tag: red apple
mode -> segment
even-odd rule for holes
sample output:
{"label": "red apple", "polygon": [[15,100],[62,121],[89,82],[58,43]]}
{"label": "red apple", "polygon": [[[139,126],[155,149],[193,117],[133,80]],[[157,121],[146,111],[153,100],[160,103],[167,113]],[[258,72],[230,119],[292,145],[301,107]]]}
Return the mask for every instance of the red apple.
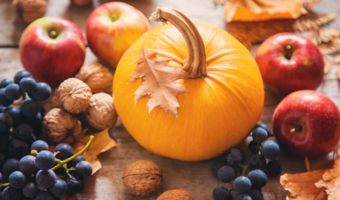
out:
{"label": "red apple", "polygon": [[116,67],[120,59],[127,49],[142,35],[150,29],[149,23],[146,17],[137,9],[127,4],[120,2],[111,2],[102,5],[92,12],[87,22],[86,29],[86,35],[89,47],[96,56],[109,64],[113,67]]}
{"label": "red apple", "polygon": [[74,77],[83,63],[85,58],[85,46],[84,39],[80,30],[75,24],[68,20],[54,17],[44,17],[32,22],[23,33],[20,40],[20,57],[24,68],[31,73],[34,78],[38,81],[45,82],[52,86],[58,85],[64,80],[71,77]]}
{"label": "red apple", "polygon": [[273,116],[273,131],[277,139],[281,146],[296,155],[303,157],[320,157],[326,155],[337,147],[340,139],[340,115],[338,107],[333,102],[333,101],[326,96],[318,92],[310,90],[301,90],[290,94],[281,101],[275,110]]}
{"label": "red apple", "polygon": [[324,63],[322,55],[317,46],[313,44],[310,40],[301,36],[291,33],[282,33],[272,36],[263,42],[259,48],[255,59],[261,72],[265,87],[270,91],[273,92],[276,97],[282,98],[294,91],[307,89],[314,90],[321,84],[324,74]]}

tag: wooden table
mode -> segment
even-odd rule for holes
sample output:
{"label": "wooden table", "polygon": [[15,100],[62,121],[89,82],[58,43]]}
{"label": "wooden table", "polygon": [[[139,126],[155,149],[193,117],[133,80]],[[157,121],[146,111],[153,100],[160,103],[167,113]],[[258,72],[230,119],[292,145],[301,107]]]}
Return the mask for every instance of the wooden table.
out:
{"label": "wooden table", "polygon": [[[212,193],[214,187],[218,185],[224,185],[228,187],[228,184],[224,184],[212,175],[210,171],[212,160],[197,162],[183,162],[159,156],[152,153],[146,150],[135,141],[124,128],[122,124],[118,122],[116,128],[111,131],[111,135],[118,143],[119,147],[114,148],[107,152],[100,155],[100,159],[103,165],[102,169],[93,176],[87,179],[85,190],[81,193],[76,195],[78,199],[115,200],[155,200],[163,191],[174,189],[184,189],[190,192],[194,196],[195,200],[213,200]],[[0,0],[0,79],[13,77],[16,72],[22,69],[19,57],[18,50],[19,39],[25,27],[22,23],[15,22],[14,14],[11,9],[11,0]],[[193,20],[205,22],[219,27],[225,29],[224,14],[224,9],[221,7],[215,7],[211,0],[126,0],[125,2],[139,9],[148,17],[157,7],[166,6],[173,7],[180,10]],[[137,197],[129,194],[123,185],[121,177],[124,170],[127,165],[133,162],[142,159],[150,160],[158,164],[163,170],[164,179],[161,190],[158,194],[148,198]],[[77,24],[84,33],[87,18],[93,9],[104,3],[108,2],[108,0],[94,0],[92,5],[88,5],[84,7],[80,7],[70,4],[69,0],[49,0],[46,16],[56,16],[69,19]],[[339,83],[336,77],[336,70],[335,66],[330,73],[326,76],[318,91],[325,94],[329,97],[340,107],[340,102]],[[266,200],[281,200],[285,199],[286,193],[279,183],[279,177],[269,178],[267,185],[262,190]],[[282,173],[297,173],[306,171],[303,159],[298,158],[282,153],[278,159],[283,163],[283,169]],[[262,116],[260,121],[271,126],[271,121],[272,113],[279,102],[270,95],[266,93],[265,104]],[[321,12],[330,12],[340,10],[340,5],[338,0],[323,0],[314,10]],[[87,63],[98,60],[88,47],[87,51],[85,63]],[[246,146],[250,139],[249,137],[246,141],[239,145],[250,156]],[[330,25],[340,29],[340,18]],[[251,47],[251,52],[255,54],[257,46]],[[160,25],[160,23],[151,23],[152,27]]]}

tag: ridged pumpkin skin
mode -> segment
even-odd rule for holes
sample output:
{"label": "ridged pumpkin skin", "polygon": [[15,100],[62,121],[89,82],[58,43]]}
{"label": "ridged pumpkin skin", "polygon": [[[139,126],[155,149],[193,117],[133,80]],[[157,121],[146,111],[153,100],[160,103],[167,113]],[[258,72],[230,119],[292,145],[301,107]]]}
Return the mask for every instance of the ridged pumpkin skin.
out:
{"label": "ridged pumpkin skin", "polygon": [[152,29],[146,33],[133,44],[120,60],[115,74],[113,87],[115,104],[118,114],[129,133],[146,149],[157,154],[179,160],[192,161],[206,160],[221,154],[225,151],[241,142],[250,132],[260,118],[264,102],[264,88],[260,72],[257,65],[249,51],[233,37],[223,30],[208,24],[196,22],[197,27],[203,39],[206,49],[208,68],[208,76],[196,79],[188,78],[178,81],[188,92],[177,97],[180,106],[178,110],[178,118],[170,114],[165,115],[160,107],[156,107],[149,113],[146,105],[148,100],[147,95],[135,104],[135,97],[134,93],[140,85],[141,79],[128,83],[131,75],[137,66],[136,61],[142,50],[142,46],[148,50],[156,52],[161,56],[173,58],[168,67],[181,67],[182,61],[186,59],[188,52],[186,43],[179,31],[171,24],[162,25]]}

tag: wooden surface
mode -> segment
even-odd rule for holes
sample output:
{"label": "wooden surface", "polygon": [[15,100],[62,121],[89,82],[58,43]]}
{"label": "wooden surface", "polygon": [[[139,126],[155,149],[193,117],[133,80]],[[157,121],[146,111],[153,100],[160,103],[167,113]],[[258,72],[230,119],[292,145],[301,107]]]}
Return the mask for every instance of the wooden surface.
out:
{"label": "wooden surface", "polygon": [[[210,169],[213,160],[197,162],[184,162],[162,157],[149,152],[143,148],[129,135],[119,121],[116,128],[111,131],[111,135],[118,143],[120,147],[114,148],[100,156],[103,167],[99,172],[86,180],[86,186],[84,191],[76,196],[78,199],[115,200],[155,200],[162,192],[172,189],[184,189],[190,192],[194,196],[195,200],[213,200],[212,195],[213,188],[219,185],[230,186],[219,181],[211,174]],[[11,9],[11,0],[0,0],[0,79],[13,77],[16,72],[22,69],[17,49],[22,31],[25,29],[25,26],[15,20],[14,14]],[[209,23],[224,29],[225,28],[224,17],[224,10],[220,7],[215,7],[211,0],[127,0],[125,2],[139,9],[148,17],[157,7],[166,6],[170,6],[183,11],[187,16],[193,20]],[[164,179],[161,190],[158,194],[147,198],[136,197],[129,194],[122,184],[121,176],[126,166],[133,162],[142,159],[150,160],[156,163],[162,168]],[[93,9],[108,1],[93,0],[93,4],[83,7],[74,6],[70,4],[69,0],[49,0],[46,16],[56,16],[69,19],[76,23],[84,33],[87,18]],[[329,97],[340,107],[340,103],[339,82],[336,77],[337,69],[334,67],[331,72],[325,78],[318,91],[325,94]],[[266,200],[281,200],[285,199],[286,193],[279,183],[279,177],[269,178],[267,185],[262,190]],[[283,163],[283,169],[282,173],[292,173],[305,172],[304,160],[282,153],[278,159]],[[279,102],[270,95],[266,93],[265,105],[262,116],[260,121],[271,126],[271,121],[272,113]],[[323,0],[321,4],[316,7],[316,11],[323,12],[327,12],[340,10],[340,5],[338,0]],[[88,47],[85,63],[91,62],[97,60]],[[250,154],[246,148],[249,138],[239,146],[245,150],[249,158]],[[331,24],[331,26],[340,28],[340,18]],[[257,46],[251,48],[251,52],[255,54]],[[159,23],[152,23],[152,28],[161,24]]]}

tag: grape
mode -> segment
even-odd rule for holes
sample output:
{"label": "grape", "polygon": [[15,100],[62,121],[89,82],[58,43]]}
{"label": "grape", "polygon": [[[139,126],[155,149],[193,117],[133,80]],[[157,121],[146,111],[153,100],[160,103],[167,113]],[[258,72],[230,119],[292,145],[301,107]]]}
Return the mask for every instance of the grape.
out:
{"label": "grape", "polygon": [[[2,138],[0,135],[0,152],[6,152],[8,148],[9,140],[8,135],[7,137],[7,133],[6,132],[6,136],[2,136]],[[1,131],[0,133],[1,135]]]}
{"label": "grape", "polygon": [[9,177],[9,182],[11,187],[18,189],[22,188],[26,183],[26,176],[20,171],[15,171],[11,173]]}
{"label": "grape", "polygon": [[19,161],[17,159],[11,158],[7,160],[3,166],[2,170],[3,170],[4,175],[8,176],[13,172],[18,170],[19,169],[18,167],[18,163]]}
{"label": "grape", "polygon": [[17,84],[19,84],[21,80],[22,79],[26,77],[32,77],[32,75],[27,71],[24,70],[17,72],[14,77],[14,82]]}
{"label": "grape", "polygon": [[[236,176],[235,172],[233,168],[229,166],[225,166],[221,167],[218,171],[218,176],[219,180],[220,180],[225,183],[228,183],[232,181],[236,178]],[[85,162],[87,161],[82,161]]]}
{"label": "grape", "polygon": [[0,132],[8,132],[12,126],[13,122],[13,121],[9,114],[5,113],[0,113]]}
{"label": "grape", "polygon": [[57,145],[54,151],[55,152],[60,152],[56,155],[56,159],[57,158],[61,160],[64,160],[72,156],[73,156],[73,151],[72,147],[68,144],[64,143],[61,143]]}
{"label": "grape", "polygon": [[51,93],[51,89],[49,85],[43,82],[41,82],[36,84],[36,89],[31,93],[33,97],[34,98],[39,101],[44,101],[48,99],[50,97]]}
{"label": "grape", "polygon": [[[225,159],[221,160],[223,159],[217,159],[219,160],[215,160],[212,165],[211,170],[212,174],[216,177],[218,178],[218,170],[222,167],[228,164],[226,163]],[[70,164],[72,162],[71,160]]]}
{"label": "grape", "polygon": [[[77,176],[81,179],[84,179],[90,176],[91,176],[92,172],[92,166],[89,162],[85,161],[80,161],[76,166],[75,172]],[[235,171],[231,168],[233,172]]]}
{"label": "grape", "polygon": [[245,194],[251,190],[252,184],[248,177],[242,176],[240,176],[236,178],[234,182],[234,189],[240,194]]}
{"label": "grape", "polygon": [[67,189],[67,185],[65,181],[61,179],[60,179],[56,180],[56,181],[53,186],[49,188],[49,192],[55,197],[59,197],[66,193]]}
{"label": "grape", "polygon": [[252,141],[248,144],[248,148],[250,152],[254,154],[258,154],[259,150],[257,147],[258,147],[258,143],[254,141]]}
{"label": "grape", "polygon": [[263,187],[265,185],[266,185],[267,180],[267,176],[263,171],[259,169],[255,169],[255,170],[250,171],[247,177],[249,178],[252,184],[252,189],[259,189]]}
{"label": "grape", "polygon": [[25,196],[29,198],[32,198],[37,194],[38,190],[37,185],[35,183],[31,182],[27,182],[25,186],[23,187],[22,191],[24,195]]}
{"label": "grape", "polygon": [[236,199],[237,200],[252,200],[252,199],[249,195],[245,194],[243,194],[239,195]]}
{"label": "grape", "polygon": [[41,133],[42,129],[43,122],[42,121],[42,117],[40,112],[39,112],[33,117],[27,117],[25,118],[25,122],[31,126],[34,133]]}
{"label": "grape", "polygon": [[19,168],[19,170],[23,172],[25,175],[29,176],[33,174],[36,174],[39,170],[39,169],[35,164],[36,157],[35,157],[31,155],[27,155],[23,157],[22,157],[19,162],[18,164]]}
{"label": "grape", "polygon": [[280,173],[282,169],[282,165],[281,165],[280,161],[276,160],[273,160],[269,161],[266,167],[266,171],[269,176],[278,176]]}
{"label": "grape", "polygon": [[249,163],[249,168],[252,169],[264,169],[266,165],[266,159],[261,155],[254,155],[250,158]]}
{"label": "grape", "polygon": [[2,193],[2,200],[20,200],[21,198],[21,191],[12,187],[9,186],[5,188]]}
{"label": "grape", "polygon": [[214,188],[213,192],[213,196],[215,200],[229,200],[230,193],[228,189],[226,187],[222,186],[218,186]]}
{"label": "grape", "polygon": [[256,128],[255,128],[252,133],[252,137],[255,142],[260,143],[264,142],[268,137],[268,132],[264,129],[260,127]]}
{"label": "grape", "polygon": [[54,184],[56,180],[56,173],[55,175],[54,171],[50,170],[44,171],[46,170],[39,170],[37,174],[36,175],[36,181],[38,186],[44,188],[49,188],[54,185]]}
{"label": "grape", "polygon": [[5,88],[1,88],[0,91],[0,104],[4,106],[9,106],[14,102],[10,100],[5,96]]}
{"label": "grape", "polygon": [[27,124],[20,124],[17,128],[15,132],[16,132],[16,137],[20,139],[25,140],[30,138],[32,133],[33,133],[32,128]]}
{"label": "grape", "polygon": [[274,141],[266,141],[263,145],[261,149],[261,153],[264,157],[268,159],[272,159],[276,158],[279,154],[280,152],[280,148],[278,144]]}
{"label": "grape", "polygon": [[76,167],[77,164],[81,161],[85,161],[84,157],[81,155],[78,156],[69,162],[67,164],[69,168],[72,167]]}
{"label": "grape", "polygon": [[81,192],[84,188],[84,184],[83,181],[79,180],[75,179],[77,178],[71,177],[73,178],[67,178],[67,182],[66,180],[68,190],[67,191],[68,193],[73,194]]}
{"label": "grape", "polygon": [[260,190],[251,190],[248,194],[252,199],[253,200],[263,200],[263,195]]}
{"label": "grape", "polygon": [[5,78],[7,79],[3,79],[0,83],[0,88],[4,88],[8,85],[14,83],[11,79]]}
{"label": "grape", "polygon": [[48,144],[44,141],[42,140],[38,140],[34,142],[31,146],[31,150],[35,150],[39,152],[43,150],[48,150],[49,148]]}
{"label": "grape", "polygon": [[40,109],[40,105],[39,104],[36,100],[29,98],[24,100],[23,100],[21,105],[20,107],[21,113],[27,117],[32,117],[36,116]]}
{"label": "grape", "polygon": [[[0,182],[1,182],[3,177],[1,171],[0,174]],[[1,194],[0,196],[1,198]]]}
{"label": "grape", "polygon": [[234,169],[235,173],[235,174],[237,177],[239,173],[240,175],[243,171],[243,168],[241,166],[237,165],[232,165],[234,166],[230,166]]}
{"label": "grape", "polygon": [[8,147],[8,151],[11,156],[15,158],[20,158],[27,154],[29,149],[28,144],[21,140],[15,139],[13,140],[12,140]]}
{"label": "grape", "polygon": [[22,95],[22,91],[18,84],[13,83],[6,86],[6,87],[4,92],[7,99],[11,100],[12,101],[18,100],[21,96]]}
{"label": "grape", "polygon": [[257,124],[255,128],[261,127],[262,128],[266,130],[268,134],[268,136],[271,132],[269,127],[267,127],[269,126],[263,123],[259,123],[261,124]]}
{"label": "grape", "polygon": [[29,93],[33,92],[36,88],[36,81],[31,77],[26,77],[22,79],[21,78],[20,84],[19,84],[22,89],[26,92]]}
{"label": "grape", "polygon": [[28,139],[25,141],[30,145],[37,140],[37,138],[35,134],[33,132]]}
{"label": "grape", "polygon": [[230,149],[225,153],[225,157],[228,164],[231,165],[237,165],[243,162],[245,157],[243,151],[237,148],[232,148]]}
{"label": "grape", "polygon": [[6,161],[6,158],[4,154],[5,153],[0,152],[0,166],[1,168]]}
{"label": "grape", "polygon": [[16,107],[8,107],[5,111],[6,113],[10,115],[13,121],[13,127],[15,127],[15,128],[21,124],[21,122],[22,124],[24,119],[23,117],[21,113],[20,114],[20,109]]}
{"label": "grape", "polygon": [[53,196],[49,193],[46,191],[42,191],[32,200],[54,200]]}
{"label": "grape", "polygon": [[54,166],[55,162],[55,158],[54,154],[49,151],[43,150],[44,151],[40,151],[36,156],[36,159],[35,163],[38,168],[42,170],[48,170],[52,168]]}

